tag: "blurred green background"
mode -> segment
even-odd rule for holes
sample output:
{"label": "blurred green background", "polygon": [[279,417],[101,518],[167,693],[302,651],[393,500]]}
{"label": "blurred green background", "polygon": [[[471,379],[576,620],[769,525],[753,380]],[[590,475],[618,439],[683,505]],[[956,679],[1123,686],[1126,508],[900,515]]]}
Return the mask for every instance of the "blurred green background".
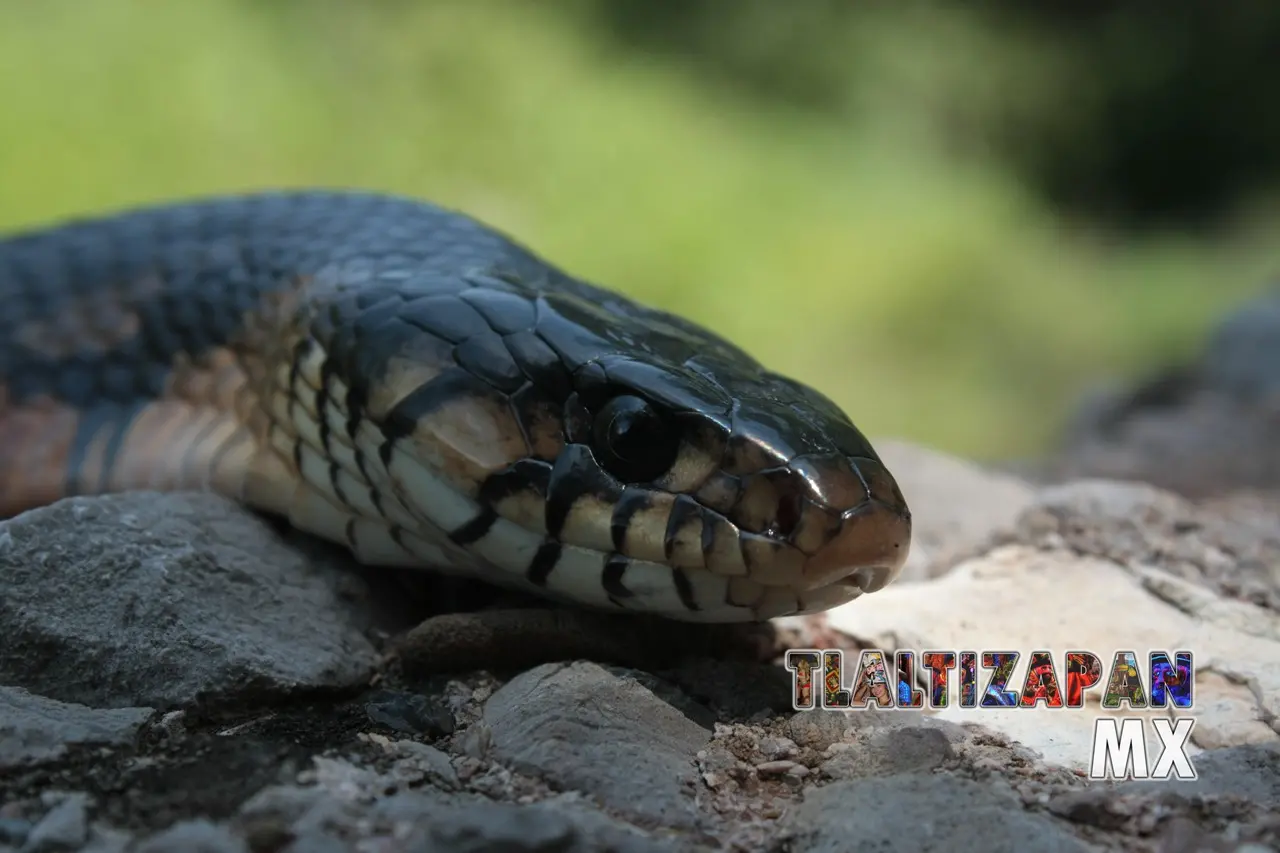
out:
{"label": "blurred green background", "polygon": [[856,4],[831,0],[649,0],[310,2],[230,0],[0,0],[0,230],[161,198],[279,186],[356,186],[429,197],[501,226],[569,270],[703,322],[838,400],[870,435],[902,437],[978,458],[1004,459],[1043,451],[1086,386],[1192,356],[1215,317],[1280,273],[1276,165],[1280,160],[1280,103],[1272,94],[1280,4],[1161,4],[1014,2]]}

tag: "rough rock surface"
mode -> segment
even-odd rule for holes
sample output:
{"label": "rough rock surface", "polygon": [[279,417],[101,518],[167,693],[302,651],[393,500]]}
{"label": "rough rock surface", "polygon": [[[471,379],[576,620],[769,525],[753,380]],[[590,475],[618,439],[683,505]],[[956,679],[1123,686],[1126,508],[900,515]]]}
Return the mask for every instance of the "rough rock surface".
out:
{"label": "rough rock surface", "polygon": [[120,746],[132,742],[155,712],[149,708],[94,709],[79,705],[64,703],[33,694],[20,688],[0,687],[0,771],[26,764],[52,760],[64,756],[70,746],[95,744],[107,746]]}
{"label": "rough rock surface", "polygon": [[204,698],[281,697],[309,689],[340,688],[361,684],[371,676],[378,656],[363,631],[373,621],[359,577],[334,560],[315,559],[294,547],[265,521],[247,514],[230,502],[211,496],[137,494],[96,499],[70,499],[0,524],[0,637],[0,681],[20,685],[51,698],[98,707],[180,707]]}
{"label": "rough rock surface", "polygon": [[1196,498],[1212,497],[1243,489],[1280,490],[1280,361],[1280,287],[1274,286],[1224,318],[1209,336],[1196,360],[1165,371],[1133,387],[1103,387],[1086,397],[1064,431],[1061,451],[1043,463],[1030,466],[1037,476],[1057,480],[1095,476],[1141,481]]}
{"label": "rough rock surface", "polygon": [[[415,678],[376,666],[384,638],[408,625],[400,597],[335,553],[213,497],[144,494],[68,501],[0,523],[0,851],[264,853],[268,851],[808,851],[1280,851],[1280,491],[1265,488],[1266,453],[1275,454],[1276,421],[1258,420],[1277,373],[1257,373],[1274,325],[1246,317],[1185,381],[1196,387],[1162,408],[1131,394],[1075,473],[1043,485],[900,443],[881,444],[916,513],[916,542],[906,581],[821,616],[778,621],[789,645],[826,648],[1029,650],[1191,649],[1195,652],[1194,781],[1089,781],[1085,775],[1095,720],[1109,715],[1092,692],[1084,709],[792,710],[791,678],[779,663],[693,658],[669,670],[648,671],[580,661]],[[1232,415],[1197,422],[1183,402],[1232,400]],[[1243,434],[1270,441],[1261,457],[1223,461]],[[1186,441],[1128,445],[1142,420]]]}

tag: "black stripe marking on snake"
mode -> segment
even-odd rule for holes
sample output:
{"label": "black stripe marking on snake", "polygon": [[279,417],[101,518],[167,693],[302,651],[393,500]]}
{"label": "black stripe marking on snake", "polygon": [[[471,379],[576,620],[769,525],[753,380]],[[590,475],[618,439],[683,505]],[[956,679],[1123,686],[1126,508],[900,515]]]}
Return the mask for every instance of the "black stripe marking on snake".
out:
{"label": "black stripe marking on snake", "polygon": [[389,465],[395,441],[413,435],[420,421],[451,402],[477,396],[494,394],[491,387],[461,368],[452,367],[420,386],[395,405],[383,418],[382,429],[384,440],[380,446],[379,453],[384,465]]}
{"label": "black stripe marking on snake", "polygon": [[[354,443],[367,403],[367,389],[353,380],[349,380],[344,402],[347,415],[345,427],[349,439]],[[335,359],[331,357],[326,360],[322,369],[322,385],[327,389],[334,370],[333,365]]]}
{"label": "black stripe marking on snake", "polygon": [[235,448],[249,439],[245,427],[239,425],[218,447],[210,457],[207,467],[207,473],[212,474],[218,471],[225,456]]}
{"label": "black stripe marking on snake", "polygon": [[686,572],[682,568],[672,568],[672,577],[674,585],[681,602],[685,608],[691,611],[698,611],[702,609],[696,602],[692,585]]}
{"label": "black stripe marking on snake", "polygon": [[[205,447],[206,442],[213,431],[223,424],[219,417],[211,417],[196,433],[183,449],[182,456],[179,465],[179,481],[186,486],[190,483],[189,474],[192,467],[194,455]],[[215,463],[221,456],[227,443],[233,439],[236,434],[234,431],[231,436],[220,445],[211,458],[206,470],[200,473],[200,481],[205,482],[208,476],[217,470]]]}
{"label": "black stripe marking on snake", "polygon": [[[81,494],[86,490],[99,491],[104,489],[118,460],[118,456],[126,435],[138,415],[148,405],[142,402],[129,405],[109,404],[96,406],[82,413],[68,454],[64,487],[68,494]],[[83,483],[84,467],[90,447],[103,430],[109,430],[109,437],[103,451],[97,484]],[[82,482],[85,489],[79,488]]]}
{"label": "black stripe marking on snake", "polygon": [[506,468],[495,473],[486,478],[479,491],[478,498],[482,503],[492,506],[515,494],[526,491],[533,491],[541,500],[545,500],[548,491],[552,473],[552,466],[539,460],[529,459],[521,459]]}
{"label": "black stripe marking on snake", "polygon": [[358,444],[354,444],[352,448],[355,462],[363,482],[368,485],[369,496],[372,504],[380,516],[385,517],[381,495],[373,480],[369,475],[366,464],[366,455]]}
{"label": "black stripe marking on snake", "polygon": [[[299,398],[297,392],[297,387],[300,376],[302,359],[305,355],[305,350],[299,345],[295,345],[289,368],[288,383],[288,403],[286,409],[287,416],[293,419],[295,409],[299,403]],[[305,343],[305,338],[301,343]]]}
{"label": "black stripe marking on snake", "polygon": [[[325,358],[322,362],[320,372],[320,387],[315,390],[315,408],[317,413],[319,438],[325,453],[330,455],[330,443],[331,429],[325,411],[330,403],[329,381],[332,375],[331,358]],[[302,352],[295,354],[295,358],[309,357],[319,345],[311,338],[304,338],[297,347]]]}
{"label": "black stripe marking on snake", "polygon": [[574,503],[584,495],[594,495],[606,502],[616,502],[623,492],[619,484],[600,469],[589,447],[581,444],[569,444],[564,447],[552,468],[545,501],[546,513],[545,522],[549,536],[558,536],[562,530]]}
{"label": "black stripe marking on snake", "polygon": [[483,506],[475,516],[448,534],[451,541],[460,546],[465,546],[473,544],[484,538],[489,532],[498,519],[498,515],[491,506]]}
{"label": "black stripe marking on snake", "polygon": [[[702,521],[702,508],[697,502],[685,495],[677,495],[673,503],[664,535],[663,543],[665,556],[670,559],[674,550],[677,535],[685,522],[692,518]],[[703,532],[705,536],[705,522]]]}
{"label": "black stripe marking on snake", "polygon": [[562,546],[560,542],[553,540],[547,540],[539,547],[526,572],[526,579],[539,586],[545,586],[548,578],[558,563],[562,550]]}
{"label": "black stripe marking on snake", "polygon": [[[720,519],[724,517],[713,513],[702,506],[701,511],[703,524],[701,534],[700,544],[705,564],[711,565],[711,555],[715,549],[717,525],[712,523],[712,519]],[[726,518],[724,523],[728,523]]]}
{"label": "black stripe marking on snake", "polygon": [[395,524],[388,525],[388,532],[392,540],[408,554],[415,555],[415,553],[404,541],[402,536],[404,528]]}
{"label": "black stripe marking on snake", "polygon": [[339,465],[336,461],[330,461],[328,468],[329,479],[331,488],[334,494],[343,505],[351,508],[351,504],[340,484],[340,480],[339,476],[341,469]]}
{"label": "black stripe marking on snake", "polygon": [[626,586],[623,579],[630,562],[623,554],[613,553],[608,557],[601,575],[602,586],[611,599],[625,599],[634,597],[635,593]]}
{"label": "black stripe marking on snake", "polygon": [[648,492],[640,489],[630,488],[625,488],[615,505],[610,524],[611,536],[614,548],[624,552],[626,539],[630,524],[636,514],[652,506],[652,499]]}

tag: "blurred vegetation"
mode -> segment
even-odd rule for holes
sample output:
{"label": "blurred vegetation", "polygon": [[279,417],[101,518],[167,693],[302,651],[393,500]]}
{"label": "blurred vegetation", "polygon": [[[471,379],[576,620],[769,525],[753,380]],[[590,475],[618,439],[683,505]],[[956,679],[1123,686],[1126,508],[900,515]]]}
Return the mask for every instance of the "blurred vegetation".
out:
{"label": "blurred vegetation", "polygon": [[431,198],[488,220],[574,272],[699,320],[836,398],[870,435],[897,435],[977,457],[1006,458],[1043,449],[1082,389],[1102,376],[1136,373],[1192,353],[1215,316],[1280,272],[1275,162],[1280,155],[1280,103],[1267,94],[1269,50],[1280,35],[1280,6],[1142,6],[1104,3],[899,3],[875,8],[831,0],[778,3],[765,0],[570,0],[554,5],[505,0],[346,2],[0,0],[0,229],[156,199],[277,186],[360,186]]}

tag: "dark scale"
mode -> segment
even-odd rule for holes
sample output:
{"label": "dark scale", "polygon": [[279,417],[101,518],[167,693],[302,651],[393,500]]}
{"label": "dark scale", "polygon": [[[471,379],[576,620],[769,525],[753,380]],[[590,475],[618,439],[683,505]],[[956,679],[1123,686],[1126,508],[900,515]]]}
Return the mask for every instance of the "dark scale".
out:
{"label": "dark scale", "polygon": [[[533,329],[536,315],[533,303],[529,297],[506,292],[501,289],[490,287],[478,287],[462,293],[460,297],[479,312],[493,330],[502,335],[508,335]],[[496,282],[500,286],[506,282],[494,279],[485,279],[482,283],[472,279],[473,284]]]}
{"label": "dark scale", "polygon": [[532,330],[510,333],[504,337],[504,343],[526,378],[550,400],[564,401],[572,391],[572,379],[568,370],[555,352]]}
{"label": "dark scale", "polygon": [[492,330],[487,330],[470,338],[454,347],[453,354],[458,364],[499,391],[509,394],[521,388],[526,380],[500,336]]}
{"label": "dark scale", "polygon": [[[133,403],[96,405],[83,412],[78,423],[76,436],[67,460],[65,489],[69,494],[100,491],[104,489],[109,478],[113,462],[122,447],[128,430],[134,419],[148,405],[143,400]],[[104,461],[98,481],[91,483],[83,482],[82,473],[90,443],[106,431],[108,438],[102,457]]]}
{"label": "dark scale", "polygon": [[533,584],[544,587],[550,575],[555,568],[561,555],[562,546],[556,539],[546,540],[539,548],[526,571],[526,579]]}
{"label": "dark scale", "polygon": [[624,577],[630,561],[623,555],[615,553],[610,555],[605,564],[601,579],[601,584],[606,593],[619,604],[626,599],[634,597],[634,593],[624,584]]}
{"label": "dark scale", "polygon": [[491,329],[486,320],[475,308],[457,296],[452,295],[428,296],[410,301],[404,308],[400,316],[402,320],[423,331],[457,344]]}
{"label": "dark scale", "polygon": [[345,506],[350,507],[351,505],[350,501],[341,485],[341,466],[335,461],[331,461],[328,466],[328,477],[331,489],[336,498]]}
{"label": "dark scale", "polygon": [[482,503],[491,506],[497,505],[507,498],[522,492],[531,491],[544,501],[548,493],[552,472],[552,466],[546,462],[530,459],[522,459],[503,470],[490,475],[481,486],[478,497]]}
{"label": "dark scale", "polygon": [[498,514],[490,507],[484,506],[472,519],[453,531],[449,533],[449,537],[456,545],[465,546],[473,544],[483,539],[498,520]]}
{"label": "dark scale", "polygon": [[552,468],[546,496],[546,527],[549,535],[553,537],[559,536],[574,504],[581,498],[588,495],[596,496],[606,503],[612,503],[620,497],[622,490],[619,484],[600,469],[593,456],[590,448],[584,445],[570,444],[565,446]]}
{"label": "dark scale", "polygon": [[697,611],[701,609],[696,601],[692,585],[686,572],[680,568],[672,568],[672,574],[673,582],[679,598],[683,606],[690,611]]}

